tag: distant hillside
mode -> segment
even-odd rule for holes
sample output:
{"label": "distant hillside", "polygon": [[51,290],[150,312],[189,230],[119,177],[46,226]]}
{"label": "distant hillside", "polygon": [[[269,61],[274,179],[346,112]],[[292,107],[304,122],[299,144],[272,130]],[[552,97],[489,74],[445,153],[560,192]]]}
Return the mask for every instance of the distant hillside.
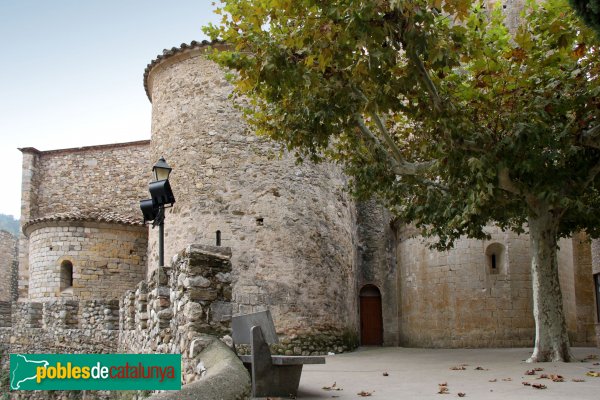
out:
{"label": "distant hillside", "polygon": [[16,237],[18,237],[19,233],[20,223],[18,219],[13,219],[15,218],[11,215],[0,214],[0,230],[5,230],[11,233]]}

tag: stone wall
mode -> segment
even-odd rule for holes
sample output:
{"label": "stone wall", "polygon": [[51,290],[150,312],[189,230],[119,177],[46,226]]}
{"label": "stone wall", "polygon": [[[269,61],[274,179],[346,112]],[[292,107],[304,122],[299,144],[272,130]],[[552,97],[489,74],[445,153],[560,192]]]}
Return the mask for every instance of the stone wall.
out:
{"label": "stone wall", "polygon": [[[33,300],[45,300],[58,297],[70,298],[80,300],[101,299],[119,299],[123,293],[145,277],[146,269],[147,228],[143,226],[132,226],[85,221],[49,221],[33,226],[29,235],[29,265],[30,271],[29,298]],[[72,263],[72,287],[64,280],[64,263]]]}
{"label": "stone wall", "polygon": [[[234,312],[246,313],[270,307],[279,333],[291,336],[334,335],[341,339],[344,332],[357,333],[356,251],[356,218],[353,202],[344,190],[346,180],[338,167],[328,164],[314,165],[308,162],[298,166],[294,157],[287,154],[278,159],[274,145],[258,137],[248,128],[230,98],[232,86],[226,81],[224,71],[204,57],[205,47],[199,46],[173,51],[151,65],[146,80],[153,107],[151,160],[163,155],[173,168],[170,180],[177,202],[167,213],[165,227],[165,250],[167,259],[189,243],[215,245],[218,231],[221,238],[221,244],[232,248]],[[156,267],[157,235],[151,234],[149,240],[149,272]]]}
{"label": "stone wall", "polygon": [[[72,300],[55,300],[46,302],[17,301],[12,303],[12,327],[9,341],[11,353],[106,353],[115,352],[117,347],[118,333],[116,321],[118,317],[118,309],[113,301],[96,300],[92,302],[86,301],[80,302]],[[98,313],[90,313],[90,308],[97,309]],[[114,329],[104,329],[110,326]]]}
{"label": "stone wall", "polygon": [[383,325],[383,344],[389,346],[397,346],[399,342],[398,297],[397,287],[398,277],[397,263],[395,256],[395,232],[391,225],[392,218],[389,212],[375,201],[374,200],[357,204],[358,238],[358,290],[369,284],[377,286],[381,293]]}
{"label": "stone wall", "polygon": [[[103,353],[116,353],[118,337],[117,323],[118,317],[118,302],[98,300],[93,301],[54,300],[46,302],[19,301],[12,303],[12,328],[0,328],[0,348],[2,355],[36,353],[82,353],[86,354]],[[89,391],[85,394],[80,391],[28,391],[26,392],[11,392],[11,399],[43,400],[48,399],[62,400],[67,399],[82,399],[91,398],[99,400],[112,398],[109,391]],[[113,326],[110,330],[104,328]],[[8,369],[8,364],[3,367]]]}
{"label": "stone wall", "polygon": [[[47,151],[40,151],[31,147],[19,149],[23,152],[21,211],[21,226],[35,219],[46,217],[59,213],[88,210],[108,210],[127,217],[140,219],[139,200],[148,197],[147,188],[152,164],[149,160],[149,141],[136,142]],[[29,279],[29,242],[25,236],[21,234],[19,245],[19,298],[27,298]]]}
{"label": "stone wall", "polygon": [[[490,228],[492,239],[488,241],[462,239],[457,242],[454,249],[446,252],[439,252],[428,249],[424,239],[412,237],[415,232],[408,227],[402,227],[398,233],[399,293],[400,314],[401,318],[400,345],[411,347],[526,347],[532,346],[534,335],[534,325],[532,310],[529,239],[527,235],[518,235],[511,232],[503,232],[497,228]],[[574,278],[574,253],[571,240],[562,240],[560,254],[561,286],[565,300],[565,311],[571,338],[575,344],[585,344],[578,341],[580,325],[572,303],[576,301]],[[496,248],[496,271],[491,270],[490,254],[494,253]],[[584,250],[578,249],[578,255]]]}
{"label": "stone wall", "polygon": [[[592,271],[594,279],[599,279],[598,276],[600,276],[600,239],[592,240],[591,248],[592,264]],[[598,308],[598,304],[600,304],[600,301],[597,300],[600,295],[600,290],[597,285],[594,290],[595,294],[596,303],[595,312],[595,316],[594,320],[595,324],[596,339],[598,347],[600,347],[600,311]]]}
{"label": "stone wall", "polygon": [[202,362],[198,357],[201,351],[212,342],[213,337],[223,337],[229,334],[232,311],[231,298],[231,253],[230,248],[192,245],[187,247],[174,261],[171,268],[163,268],[155,271],[148,281],[139,283],[136,290],[127,292],[123,298],[120,317],[119,351],[130,353],[169,353],[182,355],[182,378],[185,385],[200,378],[203,374]]}
{"label": "stone wall", "polygon": [[15,299],[16,293],[15,282],[17,263],[17,239],[10,233],[0,229],[0,301],[10,301]]}
{"label": "stone wall", "polygon": [[573,236],[573,244],[574,286],[572,290],[575,295],[574,304],[574,311],[576,315],[576,328],[574,333],[571,337],[571,343],[576,345],[585,346],[592,346],[596,345],[600,346],[600,340],[596,340],[595,328],[596,316],[596,310],[592,269],[592,263],[591,242],[588,236],[584,233],[580,233]]}

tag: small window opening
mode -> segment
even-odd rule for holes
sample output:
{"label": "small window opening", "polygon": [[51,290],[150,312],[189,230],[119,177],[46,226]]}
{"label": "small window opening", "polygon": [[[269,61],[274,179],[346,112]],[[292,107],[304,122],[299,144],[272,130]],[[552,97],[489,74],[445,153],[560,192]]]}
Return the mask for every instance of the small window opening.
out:
{"label": "small window opening", "polygon": [[500,243],[493,243],[488,245],[485,251],[486,260],[487,266],[487,270],[489,274],[506,274],[505,257],[505,250],[504,246]]}
{"label": "small window opening", "polygon": [[49,251],[52,251],[53,249],[53,247],[51,246],[49,246]]}
{"label": "small window opening", "polygon": [[264,219],[262,217],[258,217],[257,219],[256,217],[256,222],[257,226],[263,226],[264,224]]}
{"label": "small window opening", "polygon": [[222,231],[218,230],[216,232],[216,246],[221,246],[221,232]]}
{"label": "small window opening", "polygon": [[66,260],[61,263],[60,272],[60,289],[63,290],[69,288],[73,286],[73,265],[70,261]]}

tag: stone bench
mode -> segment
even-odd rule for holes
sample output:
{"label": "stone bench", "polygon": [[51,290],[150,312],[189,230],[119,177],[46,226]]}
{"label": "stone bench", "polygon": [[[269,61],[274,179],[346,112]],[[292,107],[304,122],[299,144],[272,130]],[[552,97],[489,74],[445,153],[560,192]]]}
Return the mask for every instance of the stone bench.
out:
{"label": "stone bench", "polygon": [[249,371],[252,379],[252,397],[277,397],[292,398],[296,397],[302,370],[303,364],[325,364],[325,357],[317,356],[291,356],[271,355],[269,344],[278,343],[278,339],[270,312],[265,311],[256,313],[232,317],[232,333],[234,344],[247,344],[251,346],[251,354],[238,356]]}

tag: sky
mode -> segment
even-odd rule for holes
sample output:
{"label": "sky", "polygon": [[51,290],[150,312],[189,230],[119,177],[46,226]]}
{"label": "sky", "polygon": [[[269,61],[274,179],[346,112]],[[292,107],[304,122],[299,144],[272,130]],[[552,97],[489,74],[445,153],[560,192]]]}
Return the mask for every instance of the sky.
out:
{"label": "sky", "polygon": [[20,217],[20,201],[22,156],[18,148],[35,147],[38,151],[150,139],[151,106],[143,87],[143,75],[146,65],[165,49],[196,40],[208,39],[202,32],[201,27],[209,22],[217,23],[220,17],[213,13],[213,0],[0,0],[0,158],[3,172],[0,202],[0,213]]}

